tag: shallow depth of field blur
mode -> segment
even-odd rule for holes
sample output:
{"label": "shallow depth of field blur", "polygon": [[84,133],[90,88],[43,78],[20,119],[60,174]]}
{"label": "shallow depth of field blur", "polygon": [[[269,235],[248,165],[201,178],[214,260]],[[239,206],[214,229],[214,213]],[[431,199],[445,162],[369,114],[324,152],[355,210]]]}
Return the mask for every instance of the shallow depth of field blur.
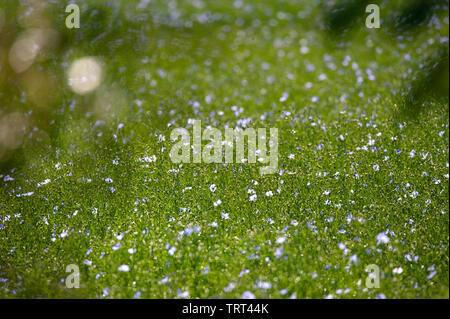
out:
{"label": "shallow depth of field blur", "polygon": [[[3,0],[0,4],[0,298],[426,298],[449,298],[449,203],[448,0],[379,1],[211,0],[69,1],[81,7],[80,29],[69,29],[65,27],[67,1]],[[279,162],[277,174],[260,176],[258,164],[173,164],[169,157],[171,129],[181,126],[191,130],[193,118],[222,131],[227,127],[279,128]],[[365,6],[371,2],[380,5],[381,29],[367,29]],[[367,288],[365,268],[375,264],[380,270],[380,288]],[[73,264],[80,268],[80,288],[66,288],[67,266]]]}

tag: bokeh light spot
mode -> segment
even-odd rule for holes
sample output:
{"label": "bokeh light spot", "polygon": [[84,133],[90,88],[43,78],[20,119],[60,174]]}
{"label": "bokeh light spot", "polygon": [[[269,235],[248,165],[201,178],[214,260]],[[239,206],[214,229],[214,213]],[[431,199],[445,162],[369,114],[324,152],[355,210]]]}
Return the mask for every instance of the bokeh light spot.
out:
{"label": "bokeh light spot", "polygon": [[93,91],[98,88],[101,82],[102,72],[102,68],[100,64],[95,57],[85,57],[77,60],[69,67],[68,76],[68,81],[69,85],[74,92],[83,95]]}
{"label": "bokeh light spot", "polygon": [[33,37],[24,37],[15,42],[11,48],[9,54],[9,61],[11,66],[16,73],[21,73],[28,69],[33,63],[40,49],[40,47]]}

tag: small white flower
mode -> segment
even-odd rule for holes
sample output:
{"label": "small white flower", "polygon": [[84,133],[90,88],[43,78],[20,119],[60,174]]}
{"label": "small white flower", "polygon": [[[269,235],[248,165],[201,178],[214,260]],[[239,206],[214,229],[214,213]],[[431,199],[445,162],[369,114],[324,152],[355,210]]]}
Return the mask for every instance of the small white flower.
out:
{"label": "small white flower", "polygon": [[359,260],[356,254],[349,257],[351,258],[349,259],[351,263],[357,264],[359,261]]}
{"label": "small white flower", "polygon": [[242,299],[254,299],[256,298],[254,294],[253,293],[249,291],[245,291],[242,295]]}
{"label": "small white flower", "polygon": [[373,170],[375,171],[379,171],[379,165],[378,164],[374,164],[373,166]]}
{"label": "small white flower", "polygon": [[123,239],[124,235],[124,233],[120,233],[122,234],[115,235],[116,239],[120,241],[121,240]]}
{"label": "small white flower", "polygon": [[137,159],[141,162],[145,162],[148,163],[155,162],[156,160],[156,156],[154,155],[150,155],[152,156],[145,156],[141,158]]}
{"label": "small white flower", "polygon": [[283,93],[279,100],[281,102],[285,102],[289,96],[290,95],[286,92],[283,92]]}
{"label": "small white flower", "polygon": [[243,270],[242,270],[238,276],[239,278],[245,275],[246,274],[250,273],[250,270],[249,269],[245,269]]}
{"label": "small white flower", "polygon": [[235,284],[232,282],[230,282],[228,286],[223,289],[225,293],[226,292],[227,293],[232,291],[235,287]]}
{"label": "small white flower", "polygon": [[396,268],[394,268],[393,271],[394,274],[401,274],[403,271],[404,270],[400,267]]}
{"label": "small white flower", "polygon": [[278,259],[282,257],[284,252],[284,250],[282,246],[281,246],[277,248],[275,252],[275,257]]}
{"label": "small white flower", "polygon": [[209,188],[211,192],[215,192],[217,190],[217,186],[215,184],[211,184]]}
{"label": "small white flower", "polygon": [[37,184],[37,187],[40,187],[47,184],[51,182],[51,180],[49,179],[45,179],[44,181]]}
{"label": "small white flower", "polygon": [[377,238],[377,245],[380,244],[385,244],[389,243],[390,240],[388,236],[383,232],[378,234],[376,240]]}
{"label": "small white flower", "polygon": [[172,256],[173,256],[176,250],[176,247],[171,246],[168,251],[168,254]]}
{"label": "small white flower", "polygon": [[273,285],[269,282],[259,281],[258,280],[256,284],[258,288],[263,289],[270,289],[272,286]]}
{"label": "small white flower", "polygon": [[436,274],[436,271],[432,271],[427,277],[428,280],[432,279]]}
{"label": "small white flower", "polygon": [[138,299],[141,295],[141,291],[137,291],[134,295],[133,297],[134,299]]}
{"label": "small white flower", "polygon": [[118,268],[119,271],[124,272],[129,272],[130,269],[128,265],[120,265]]}
{"label": "small white flower", "polygon": [[183,293],[183,291],[179,291],[177,295],[179,298],[187,298],[189,297],[189,293],[188,291],[184,291]]}

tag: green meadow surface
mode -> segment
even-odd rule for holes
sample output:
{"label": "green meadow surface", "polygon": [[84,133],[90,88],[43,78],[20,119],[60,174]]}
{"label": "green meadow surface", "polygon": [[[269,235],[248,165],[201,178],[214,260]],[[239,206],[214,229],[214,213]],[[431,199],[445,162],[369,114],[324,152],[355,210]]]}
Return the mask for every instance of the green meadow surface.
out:
{"label": "green meadow surface", "polygon": [[[44,107],[32,104],[18,75],[7,68],[7,48],[24,28],[16,20],[20,13],[19,1],[7,1],[0,5],[5,14],[9,37],[0,42],[0,106],[3,112],[22,111],[31,121],[21,147],[14,152],[0,172],[0,298],[448,298],[449,290],[449,102],[426,101],[418,115],[407,117],[401,111],[402,93],[426,57],[448,42],[448,6],[436,15],[432,23],[414,34],[396,37],[380,29],[365,29],[364,21],[346,38],[329,37],[321,28],[321,1],[191,1],[76,1],[81,9],[81,29],[65,29],[65,1],[47,3],[52,28],[60,34],[60,44],[31,66],[53,78]],[[191,134],[193,118],[222,131],[228,127],[279,128],[278,173],[260,176],[260,163],[207,164],[173,163],[169,157],[171,129],[184,126]],[[67,83],[67,69],[75,59],[92,55],[102,62],[102,86],[84,97],[73,92]],[[66,288],[67,266],[73,264],[80,268],[80,288]],[[376,265],[380,271],[380,288],[366,288],[368,265]]]}

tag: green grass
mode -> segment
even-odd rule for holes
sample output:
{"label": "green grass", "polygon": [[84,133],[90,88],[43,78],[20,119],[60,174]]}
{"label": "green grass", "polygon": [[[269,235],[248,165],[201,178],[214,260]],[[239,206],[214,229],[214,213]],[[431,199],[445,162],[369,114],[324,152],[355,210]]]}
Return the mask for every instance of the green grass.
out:
{"label": "green grass", "polygon": [[[10,23],[0,40],[0,107],[4,114],[14,111],[28,112],[29,127],[21,148],[12,153],[0,173],[0,297],[55,298],[177,298],[186,290],[191,298],[240,298],[246,290],[261,298],[322,298],[331,295],[337,298],[449,298],[449,151],[448,102],[427,102],[416,119],[400,117],[401,93],[422,61],[440,47],[442,39],[448,39],[448,7],[437,15],[441,28],[429,27],[412,36],[397,38],[381,30],[358,29],[347,39],[329,39],[320,29],[320,8],[317,1],[263,1],[251,3],[251,9],[235,8],[232,1],[204,1],[200,9],[188,1],[178,3],[179,16],[171,20],[167,1],[152,1],[145,10],[137,10],[135,2],[78,1],[82,10],[80,30],[64,29],[65,2],[48,5],[52,27],[60,33],[61,43],[31,67],[54,80],[43,107],[25,91],[23,77],[8,69],[7,50],[23,27],[15,20],[20,8],[15,1],[2,6]],[[217,128],[234,127],[243,119],[251,119],[250,127],[276,127],[279,131],[279,174],[260,176],[258,164],[173,164],[169,157],[170,133],[173,127],[186,127],[189,118]],[[100,89],[83,97],[70,91],[65,73],[70,62],[81,56],[97,56],[102,62],[104,78]],[[65,287],[66,268],[70,263],[80,266],[80,289],[69,289]],[[375,263],[381,270],[380,289],[367,289],[365,267]],[[388,244],[377,243],[377,235],[384,232],[390,239]],[[156,162],[144,163],[138,159],[155,154]],[[182,232],[197,225],[201,229],[187,236]],[[249,201],[249,189],[256,191],[257,201]],[[258,282],[270,282],[270,289],[259,288]],[[122,264],[130,266],[130,272],[117,271]],[[290,95],[284,103],[279,100],[284,91]],[[213,20],[199,23],[207,12]],[[303,46],[310,49],[303,55],[299,49]],[[176,250],[172,256],[167,251],[172,245]],[[392,271],[400,266],[403,271],[399,274]],[[212,184],[218,186],[215,192],[209,191]],[[51,182],[38,187],[47,178]]]}

